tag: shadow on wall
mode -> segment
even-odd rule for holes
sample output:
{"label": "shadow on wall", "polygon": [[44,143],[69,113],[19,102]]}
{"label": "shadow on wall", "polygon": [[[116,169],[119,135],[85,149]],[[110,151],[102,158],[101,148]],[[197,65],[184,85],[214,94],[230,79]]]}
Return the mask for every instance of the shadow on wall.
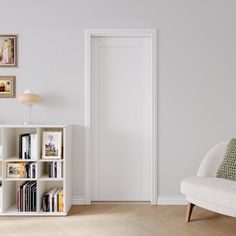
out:
{"label": "shadow on wall", "polygon": [[85,147],[84,149],[85,143],[85,127],[73,124],[72,127],[72,173],[70,174],[73,174],[72,178],[73,184],[72,182],[73,190],[73,196],[78,197],[84,196],[85,192],[85,187],[84,183],[85,178],[84,174],[85,174],[84,170],[85,162],[84,155],[85,157]]}

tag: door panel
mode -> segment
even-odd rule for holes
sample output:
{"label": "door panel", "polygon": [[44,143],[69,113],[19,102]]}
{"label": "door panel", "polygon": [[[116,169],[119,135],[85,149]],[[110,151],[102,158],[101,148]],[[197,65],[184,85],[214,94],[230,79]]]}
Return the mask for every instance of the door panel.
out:
{"label": "door panel", "polygon": [[92,106],[91,117],[92,139],[91,168],[92,174],[91,193],[92,201],[150,201],[150,190],[151,180],[150,176],[151,160],[151,107],[150,48],[149,39],[144,37],[94,37],[92,40],[91,54],[92,62]]}

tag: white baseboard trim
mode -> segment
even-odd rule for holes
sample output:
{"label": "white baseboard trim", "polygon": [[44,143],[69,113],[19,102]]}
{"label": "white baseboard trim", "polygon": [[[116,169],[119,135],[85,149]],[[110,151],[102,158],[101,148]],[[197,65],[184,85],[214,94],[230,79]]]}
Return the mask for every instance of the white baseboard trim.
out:
{"label": "white baseboard trim", "polygon": [[[158,196],[157,199],[157,205],[187,205],[187,202],[186,197],[181,195],[177,196],[173,196],[169,195],[171,196]],[[85,202],[86,202],[83,196],[73,196],[72,199],[72,204],[75,205],[86,205]]]}
{"label": "white baseboard trim", "polygon": [[169,195],[171,196],[158,196],[157,199],[157,205],[187,205],[187,201],[185,196],[179,195],[181,196],[173,196]]}
{"label": "white baseboard trim", "polygon": [[83,196],[73,196],[72,199],[72,204],[75,205],[86,205],[85,202],[85,200]]}

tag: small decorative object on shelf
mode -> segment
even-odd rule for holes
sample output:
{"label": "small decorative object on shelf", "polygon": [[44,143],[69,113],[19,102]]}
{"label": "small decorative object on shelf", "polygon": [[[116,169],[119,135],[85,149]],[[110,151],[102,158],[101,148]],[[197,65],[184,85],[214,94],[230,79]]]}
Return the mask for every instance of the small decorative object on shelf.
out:
{"label": "small decorative object on shelf", "polygon": [[42,158],[45,159],[62,159],[62,132],[60,131],[56,132],[58,131],[51,132],[53,131],[45,131],[44,130],[43,135]]}

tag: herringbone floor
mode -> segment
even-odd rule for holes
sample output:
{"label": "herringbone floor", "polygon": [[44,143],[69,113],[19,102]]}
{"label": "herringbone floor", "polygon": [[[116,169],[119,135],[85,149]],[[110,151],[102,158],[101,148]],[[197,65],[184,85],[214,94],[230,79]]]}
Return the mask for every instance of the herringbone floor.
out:
{"label": "herringbone floor", "polygon": [[184,220],[186,206],[153,206],[145,204],[99,204],[88,206],[73,206],[68,217],[0,217],[0,236],[29,236],[91,236],[173,236],[206,236],[204,235],[225,236],[236,235],[236,218],[229,217],[211,212],[195,207],[193,212],[192,221],[186,224]]}

